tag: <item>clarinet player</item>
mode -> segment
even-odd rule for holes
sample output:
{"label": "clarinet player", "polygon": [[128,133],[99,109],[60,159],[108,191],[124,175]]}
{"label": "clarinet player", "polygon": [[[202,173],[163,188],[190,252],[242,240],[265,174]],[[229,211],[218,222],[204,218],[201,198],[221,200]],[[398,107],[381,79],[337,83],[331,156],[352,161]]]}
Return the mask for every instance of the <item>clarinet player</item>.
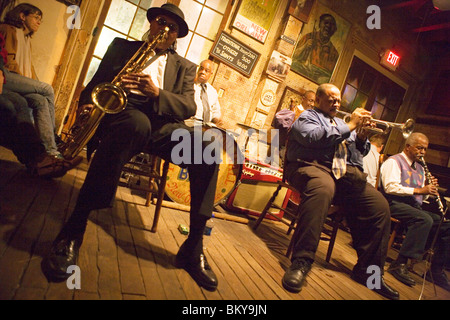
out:
{"label": "clarinet player", "polygon": [[396,279],[409,286],[414,286],[415,282],[408,272],[407,265],[408,259],[421,260],[431,244],[436,232],[438,232],[430,269],[431,276],[428,272],[426,278],[450,292],[450,285],[443,268],[450,257],[450,222],[444,222],[437,231],[441,217],[439,214],[427,211],[422,208],[423,200],[429,197],[439,197],[437,180],[433,176],[428,183],[424,168],[420,163],[421,158],[425,156],[429,143],[428,137],[422,133],[416,132],[410,135],[406,141],[402,152],[391,157],[385,161],[381,168],[381,177],[382,189],[389,203],[392,217],[398,219],[406,228],[406,234],[396,260],[392,262],[388,270]]}

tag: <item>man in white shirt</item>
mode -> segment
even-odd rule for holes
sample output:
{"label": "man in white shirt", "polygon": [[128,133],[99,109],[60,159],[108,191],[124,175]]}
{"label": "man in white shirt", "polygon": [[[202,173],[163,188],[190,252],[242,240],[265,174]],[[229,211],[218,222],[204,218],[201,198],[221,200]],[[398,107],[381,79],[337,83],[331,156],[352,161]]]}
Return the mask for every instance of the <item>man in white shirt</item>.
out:
{"label": "man in white shirt", "polygon": [[[200,63],[194,82],[195,96],[195,100],[197,107],[197,111],[195,117],[197,120],[201,120],[205,123],[213,123],[219,125],[221,124],[221,113],[220,104],[218,98],[218,94],[215,88],[210,84],[208,82],[213,72],[213,62],[210,60],[205,60]],[[203,94],[207,94],[205,98],[203,98]]]}
{"label": "man in white shirt", "polygon": [[373,134],[369,139],[371,144],[371,148],[369,152],[363,159],[363,166],[364,172],[368,174],[367,178],[367,182],[376,188],[377,188],[376,184],[377,176],[379,165],[380,153],[384,146],[385,140],[384,136],[381,134]]}
{"label": "man in white shirt", "polygon": [[[396,154],[384,162],[381,168],[381,182],[384,193],[390,205],[391,216],[401,221],[406,227],[406,233],[398,257],[390,266],[388,270],[398,280],[412,287],[416,282],[410,277],[406,266],[408,258],[422,260],[426,247],[429,246],[436,232],[441,216],[422,209],[422,200],[429,195],[439,195],[437,187],[437,179],[432,178],[432,183],[426,183],[424,170],[418,159],[425,156],[429,141],[424,134],[415,132],[407,139],[402,153]],[[450,222],[444,222],[440,229],[435,248],[435,253],[431,262],[431,276],[436,284],[450,291],[450,285],[444,272],[443,268],[450,255]]]}

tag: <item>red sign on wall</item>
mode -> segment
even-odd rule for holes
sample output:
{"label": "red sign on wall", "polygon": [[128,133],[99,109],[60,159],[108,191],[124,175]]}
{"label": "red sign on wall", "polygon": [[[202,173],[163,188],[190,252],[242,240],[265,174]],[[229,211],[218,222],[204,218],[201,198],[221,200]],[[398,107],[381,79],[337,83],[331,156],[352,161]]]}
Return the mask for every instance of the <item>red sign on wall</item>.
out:
{"label": "red sign on wall", "polygon": [[395,71],[399,65],[400,57],[399,55],[390,50],[386,50],[381,59],[380,64],[384,66],[393,71]]}

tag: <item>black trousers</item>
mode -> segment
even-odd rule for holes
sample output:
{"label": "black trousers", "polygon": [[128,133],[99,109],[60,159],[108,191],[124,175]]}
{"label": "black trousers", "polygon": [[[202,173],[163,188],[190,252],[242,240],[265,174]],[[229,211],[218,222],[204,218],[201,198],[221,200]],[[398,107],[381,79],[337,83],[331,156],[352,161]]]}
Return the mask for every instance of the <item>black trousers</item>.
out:
{"label": "black trousers", "polygon": [[441,216],[438,214],[424,210],[418,205],[413,205],[393,200],[389,201],[392,216],[402,222],[406,227],[406,233],[399,253],[407,258],[422,259],[425,251],[431,246],[434,236],[438,232],[433,256],[432,265],[433,270],[442,270],[443,266],[450,258],[450,222],[443,222],[439,232],[437,230]]}
{"label": "black trousers", "polygon": [[337,181],[333,177],[330,169],[312,165],[305,165],[301,166],[297,163],[289,163],[286,170],[288,182],[301,191],[301,201],[299,209],[300,218],[292,258],[305,258],[315,260],[315,255],[320,239],[322,228],[330,207],[333,202],[343,207],[351,232],[354,247],[359,260],[352,271],[365,274],[370,265],[378,265],[382,272],[386,257],[390,228],[390,218],[389,205],[383,195],[365,181],[365,177],[357,167],[348,167],[346,175]]}
{"label": "black trousers", "polygon": [[[127,107],[124,111],[113,115],[105,115],[99,128],[101,140],[93,157],[86,177],[79,194],[74,212],[84,212],[96,209],[111,207],[113,204],[118,184],[123,166],[136,154],[148,150],[164,159],[171,160],[171,151],[178,141],[171,141],[170,134],[154,143],[151,138],[152,132],[152,124],[148,117],[141,111],[132,107]],[[217,180],[218,164],[207,164],[203,162],[199,164],[186,164],[189,173],[191,197],[191,221],[193,216],[199,215],[208,218],[212,215]],[[192,156],[194,156],[194,147],[192,142]],[[207,142],[200,142],[204,148]],[[186,126],[185,130],[194,131]],[[191,134],[192,140],[195,136]]]}

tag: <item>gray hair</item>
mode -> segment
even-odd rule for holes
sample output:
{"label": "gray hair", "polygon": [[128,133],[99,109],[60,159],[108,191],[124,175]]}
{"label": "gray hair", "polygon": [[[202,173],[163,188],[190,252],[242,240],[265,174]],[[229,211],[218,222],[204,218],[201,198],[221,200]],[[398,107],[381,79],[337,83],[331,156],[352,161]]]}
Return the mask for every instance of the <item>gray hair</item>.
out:
{"label": "gray hair", "polygon": [[429,141],[428,137],[424,134],[419,132],[414,132],[406,139],[405,144],[406,145],[414,145],[419,139],[423,139],[428,142]]}

